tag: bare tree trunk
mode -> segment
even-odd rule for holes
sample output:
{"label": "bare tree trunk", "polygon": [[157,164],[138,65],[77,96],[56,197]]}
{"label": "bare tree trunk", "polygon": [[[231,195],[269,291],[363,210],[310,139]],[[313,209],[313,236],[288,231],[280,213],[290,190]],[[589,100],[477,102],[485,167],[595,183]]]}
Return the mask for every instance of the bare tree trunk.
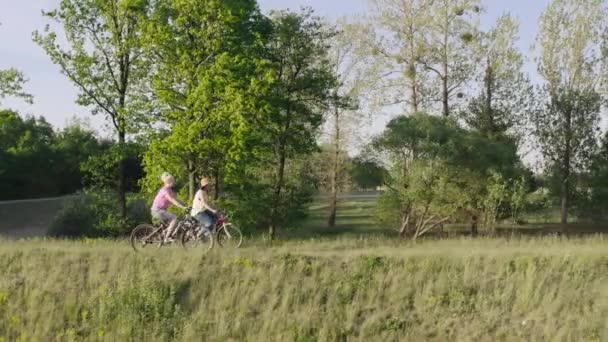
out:
{"label": "bare tree trunk", "polygon": [[564,156],[563,161],[561,168],[562,170],[560,198],[560,221],[562,225],[563,230],[568,222],[568,214],[569,204],[570,190],[571,150],[571,138],[572,134],[571,117],[571,113],[568,111],[566,114],[566,143]]}
{"label": "bare tree trunk", "polygon": [[277,172],[277,181],[275,185],[275,189],[273,205],[271,209],[271,213],[270,217],[271,221],[269,228],[269,237],[272,241],[275,237],[277,228],[277,211],[279,208],[281,200],[281,195],[284,179],[284,175],[286,159],[284,151],[283,153],[282,151],[279,160],[279,164]]}
{"label": "bare tree trunk", "polygon": [[412,60],[410,67],[410,81],[411,101],[410,99],[411,105],[411,109],[413,113],[417,113],[419,109],[418,87],[417,84],[417,72],[415,62]]}
{"label": "bare tree trunk", "polygon": [[472,214],[471,221],[471,225],[470,229],[471,231],[471,235],[475,237],[476,236],[478,235],[478,215],[476,214]]}
{"label": "bare tree trunk", "polygon": [[444,118],[449,116],[449,91],[448,82],[449,78],[448,57],[448,51],[449,27],[450,27],[449,22],[448,16],[446,15],[445,29],[444,34],[443,58],[442,65],[443,69],[442,82],[442,92],[443,114]]}
{"label": "bare tree trunk", "polygon": [[401,222],[402,221],[399,233],[399,236],[403,238],[404,237],[406,236],[409,225],[411,215],[411,211],[409,208],[403,213]]}
{"label": "bare tree trunk", "polygon": [[562,225],[566,225],[568,222],[568,211],[569,203],[568,199],[569,191],[569,181],[566,177],[562,181],[560,195],[560,221]]}
{"label": "bare tree trunk", "polygon": [[194,164],[192,160],[188,161],[188,174],[189,194],[189,202],[190,200],[191,202],[194,197],[196,180],[195,179],[195,171]]}
{"label": "bare tree trunk", "polygon": [[126,181],[126,167],[124,157],[125,139],[125,135],[124,131],[119,131],[119,146],[121,154],[119,164],[119,198],[120,212],[121,218],[126,220],[127,216]]}
{"label": "bare tree trunk", "polygon": [[487,122],[485,124],[487,125],[486,130],[487,128],[487,133],[493,133],[495,129],[494,125],[494,121],[492,105],[492,81],[493,73],[489,57],[488,56],[487,62],[486,75],[485,79],[486,87],[486,94],[485,113]]}
{"label": "bare tree trunk", "polygon": [[[442,79],[442,96],[443,114],[444,118],[449,116],[449,98],[448,83],[448,79],[445,75]],[[445,67],[447,71],[447,63]]]}
{"label": "bare tree trunk", "polygon": [[337,199],[339,190],[338,186],[340,163],[340,136],[339,115],[339,111],[336,109],[334,113],[335,136],[334,137],[334,155],[332,175],[331,182],[331,194],[329,211],[328,224],[330,228],[335,226],[337,207]]}

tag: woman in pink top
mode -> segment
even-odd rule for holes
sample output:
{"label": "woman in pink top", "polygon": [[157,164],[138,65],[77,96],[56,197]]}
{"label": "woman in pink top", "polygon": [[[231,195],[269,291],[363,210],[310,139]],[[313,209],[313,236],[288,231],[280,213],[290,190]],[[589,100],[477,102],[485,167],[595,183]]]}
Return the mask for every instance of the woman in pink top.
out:
{"label": "woman in pink top", "polygon": [[173,235],[177,222],[177,216],[167,210],[172,204],[182,209],[186,209],[188,208],[177,199],[173,188],[175,185],[175,180],[173,176],[166,172],[162,174],[161,179],[163,181],[164,185],[157,194],[153,202],[151,210],[152,217],[158,219],[165,224],[169,223],[169,225],[165,237],[165,242],[169,242]]}

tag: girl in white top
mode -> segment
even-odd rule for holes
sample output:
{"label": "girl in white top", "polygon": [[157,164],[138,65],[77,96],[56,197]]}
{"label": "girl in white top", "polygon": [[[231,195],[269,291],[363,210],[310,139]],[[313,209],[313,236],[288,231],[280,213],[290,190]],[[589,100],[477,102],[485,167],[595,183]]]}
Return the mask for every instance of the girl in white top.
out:
{"label": "girl in white top", "polygon": [[215,216],[217,212],[212,206],[209,197],[209,186],[210,182],[208,178],[204,177],[200,180],[201,187],[196,193],[194,197],[191,214],[194,217],[200,222],[203,227],[207,228],[211,228],[215,220]]}

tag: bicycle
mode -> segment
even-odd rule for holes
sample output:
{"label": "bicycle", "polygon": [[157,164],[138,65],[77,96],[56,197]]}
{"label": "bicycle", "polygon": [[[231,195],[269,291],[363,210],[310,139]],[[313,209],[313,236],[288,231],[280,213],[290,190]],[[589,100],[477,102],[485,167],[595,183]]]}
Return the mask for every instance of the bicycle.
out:
{"label": "bicycle", "polygon": [[[195,218],[188,214],[190,210],[186,210],[185,214],[178,218],[178,222],[175,229],[174,236],[178,236],[179,238],[170,242],[163,241],[169,224],[163,222],[159,222],[155,224],[141,224],[134,228],[131,234],[130,239],[131,246],[136,252],[143,249],[149,245],[154,245],[158,248],[171,244],[178,240],[183,241],[185,236],[190,232],[194,231],[199,225],[198,221]],[[214,242],[213,237],[202,236],[197,239],[198,245],[207,246],[207,250],[213,248]]]}
{"label": "bicycle", "polygon": [[[243,235],[239,228],[230,223],[226,214],[220,212],[216,221],[214,228],[210,230],[199,225],[191,227],[192,228],[184,232],[181,236],[181,242],[183,247],[187,249],[190,248],[197,247],[199,239],[206,245],[206,239],[210,239],[217,242],[222,247],[231,245],[235,248],[239,248],[242,244],[243,240]],[[212,243],[210,248],[214,247]]]}

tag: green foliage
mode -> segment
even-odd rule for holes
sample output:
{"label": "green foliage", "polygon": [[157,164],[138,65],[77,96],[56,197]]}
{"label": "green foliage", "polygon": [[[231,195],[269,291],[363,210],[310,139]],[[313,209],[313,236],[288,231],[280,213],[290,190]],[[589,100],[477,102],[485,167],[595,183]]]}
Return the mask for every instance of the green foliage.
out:
{"label": "green foliage", "polygon": [[12,199],[46,197],[70,194],[82,188],[83,184],[83,176],[79,166],[88,159],[100,153],[101,149],[101,144],[93,132],[77,122],[67,126],[64,130],[56,131],[42,118],[27,117],[22,119],[16,112],[8,111],[0,111],[0,173],[5,181],[0,184],[0,199]]}
{"label": "green foliage", "polygon": [[144,120],[140,115],[150,108],[151,102],[146,96],[146,80],[149,70],[149,65],[142,54],[141,39],[141,28],[145,21],[145,15],[148,1],[118,0],[62,0],[58,9],[43,13],[46,18],[62,26],[68,44],[58,44],[58,34],[52,31],[48,24],[43,33],[36,31],[33,35],[34,41],[42,47],[53,63],[58,65],[66,76],[72,81],[79,91],[77,102],[82,105],[93,107],[93,113],[100,113],[106,117],[113,128],[121,135],[135,131]]}
{"label": "green foliage", "polygon": [[587,218],[596,221],[601,221],[608,217],[607,207],[608,203],[608,135],[604,135],[599,149],[592,155],[588,173],[585,174],[586,181],[579,181],[574,195],[576,200],[573,210],[580,217]]}
{"label": "green foliage", "polygon": [[87,236],[95,236],[94,227],[96,214],[90,204],[92,198],[84,193],[79,193],[66,199],[61,209],[56,215],[52,222],[48,232],[50,236],[76,237]]}
{"label": "green foliage", "polygon": [[286,167],[284,190],[279,202],[274,202],[272,178],[267,170],[257,169],[256,177],[240,180],[236,183],[225,183],[225,192],[229,195],[220,199],[220,206],[227,209],[236,223],[245,231],[252,232],[256,229],[267,228],[271,221],[270,214],[272,210],[276,210],[275,222],[279,222],[286,228],[296,228],[301,220],[307,215],[307,204],[311,202],[313,196],[318,189],[319,179],[309,162],[305,160],[291,160]]}
{"label": "green foliage", "polygon": [[349,171],[351,180],[356,188],[361,189],[375,189],[375,188],[383,185],[385,180],[387,171],[379,165],[373,161],[367,160],[363,157],[358,157],[353,160]]}
{"label": "green foliage", "polygon": [[[120,153],[111,155],[122,156],[128,133],[137,133],[151,121],[149,113],[154,107],[154,100],[151,96],[149,80],[150,62],[143,50],[143,29],[147,20],[149,2],[144,0],[62,0],[58,9],[47,12],[43,12],[44,16],[58,24],[63,29],[65,41],[58,44],[57,33],[51,30],[51,26],[47,25],[43,33],[35,31],[32,39],[42,47],[53,63],[59,66],[62,72],[78,89],[77,103],[92,109],[92,113],[104,115],[117,137]],[[126,195],[127,189],[124,160],[118,160],[119,170],[117,197],[120,203],[119,210],[121,217],[126,221]]]}
{"label": "green foliage", "polygon": [[232,172],[241,168],[261,147],[255,142],[257,138],[256,127],[259,123],[258,116],[265,112],[259,99],[263,97],[268,77],[261,49],[268,34],[267,22],[260,13],[254,0],[210,1],[203,6],[197,1],[158,1],[146,30],[146,48],[158,66],[153,74],[153,88],[164,108],[158,123],[169,129],[153,136],[150,148],[145,157],[145,163],[148,176],[144,186],[148,192],[156,186],[158,175],[164,171],[171,171],[179,178],[188,179],[193,192],[195,178],[221,172],[223,177],[230,177]]}
{"label": "green foliage", "polygon": [[16,97],[21,98],[30,103],[32,103],[33,97],[29,94],[23,90],[23,86],[27,81],[24,76],[23,73],[13,68],[6,70],[0,70],[0,101],[6,97]]}
{"label": "green foliage", "polygon": [[[100,151],[96,154],[90,156],[82,163],[80,168],[84,176],[84,183],[88,188],[97,189],[109,189],[115,191],[119,188],[119,181],[120,173],[124,172],[127,191],[139,191],[139,181],[144,175],[141,156],[144,150],[143,146],[134,142],[127,143],[122,146],[114,143],[104,142],[101,147]],[[121,165],[125,168],[121,171]]]}
{"label": "green foliage", "polygon": [[495,140],[487,138],[476,131],[468,131],[459,127],[455,122],[446,119],[420,114],[407,117],[398,117],[389,123],[385,132],[375,139],[373,145],[391,164],[390,174],[387,180],[388,189],[380,202],[380,217],[387,222],[398,222],[401,234],[411,234],[416,237],[447,222],[452,222],[470,217],[475,222],[481,218],[483,225],[491,231],[499,218],[504,217],[505,207],[510,205],[513,184],[512,180],[522,174],[523,168],[518,156],[515,144],[509,139]]}

